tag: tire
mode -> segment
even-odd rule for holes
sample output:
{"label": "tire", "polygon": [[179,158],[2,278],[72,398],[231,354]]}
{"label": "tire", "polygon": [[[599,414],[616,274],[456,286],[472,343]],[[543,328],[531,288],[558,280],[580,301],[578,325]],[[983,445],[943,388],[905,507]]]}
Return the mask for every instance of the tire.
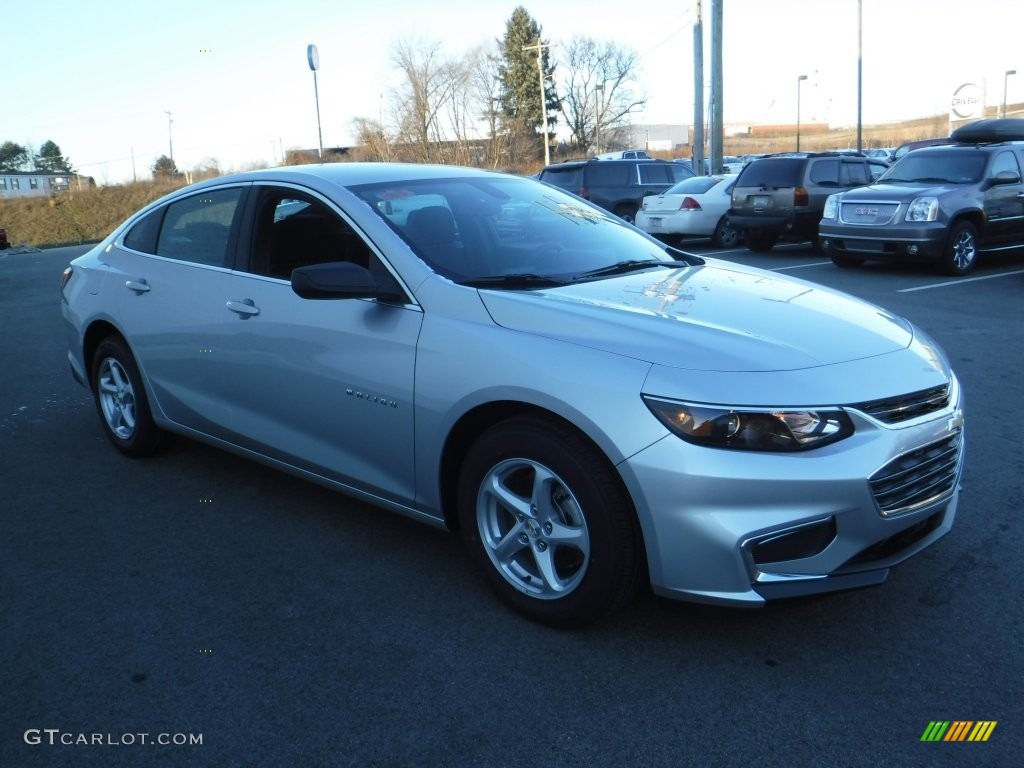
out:
{"label": "tire", "polygon": [[628,223],[633,224],[635,223],[635,216],[638,209],[634,206],[624,205],[620,205],[615,208],[614,213],[616,215]]}
{"label": "tire", "polygon": [[631,601],[639,586],[644,561],[642,542],[633,507],[613,468],[591,443],[566,425],[534,417],[520,417],[500,423],[481,435],[468,454],[459,477],[458,512],[461,533],[471,559],[505,603],[532,621],[559,628],[579,627],[594,622]]}
{"label": "tire", "polygon": [[712,245],[722,248],[732,248],[738,246],[742,238],[742,232],[730,223],[727,216],[723,216],[719,221],[715,229],[711,239]]}
{"label": "tire", "polygon": [[746,230],[743,234],[744,241],[747,247],[752,251],[760,253],[766,253],[772,250],[778,238],[774,233],[766,232],[762,230]]}
{"label": "tire", "polygon": [[977,258],[978,238],[977,230],[969,221],[955,222],[951,229],[938,268],[944,274],[955,276],[965,275],[973,269]]}
{"label": "tire", "polygon": [[95,401],[105,433],[117,449],[126,455],[135,458],[153,455],[165,446],[169,436],[154,423],[141,377],[132,355],[125,342],[120,337],[112,336],[101,342],[93,358],[91,372],[91,383]]}

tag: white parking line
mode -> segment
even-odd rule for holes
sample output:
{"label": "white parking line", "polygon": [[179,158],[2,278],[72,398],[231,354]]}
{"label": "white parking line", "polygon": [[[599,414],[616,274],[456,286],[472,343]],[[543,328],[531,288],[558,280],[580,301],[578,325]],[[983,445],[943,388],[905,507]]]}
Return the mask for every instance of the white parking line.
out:
{"label": "white parking line", "polygon": [[913,292],[930,289],[961,285],[972,282],[1000,278],[1013,275],[1024,274],[1024,270],[1013,271],[970,278],[963,278],[951,281],[902,289],[898,289],[897,292]]}
{"label": "white parking line", "polygon": [[825,265],[831,265],[832,261],[824,261],[822,262],[818,262],[779,267],[773,268],[772,271],[783,271]]}

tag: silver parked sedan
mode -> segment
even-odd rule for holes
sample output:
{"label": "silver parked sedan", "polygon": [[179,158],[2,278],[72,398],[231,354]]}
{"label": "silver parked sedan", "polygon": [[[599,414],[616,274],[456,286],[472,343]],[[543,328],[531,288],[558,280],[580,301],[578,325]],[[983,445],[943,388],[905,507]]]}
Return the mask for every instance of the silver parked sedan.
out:
{"label": "silver parked sedan", "polygon": [[856,299],[809,283],[674,250],[580,199],[531,180],[464,168],[376,164],[339,164],[274,169],[219,178],[179,190],[139,212],[63,272],[61,295],[72,371],[93,393],[104,430],[115,446],[130,457],[154,454],[173,432],[212,443],[438,526],[460,530],[471,557],[503,599],[530,619],[557,626],[581,626],[626,603],[645,582],[659,595],[738,606],[882,582],[890,568],[947,533],[955,516],[964,451],[960,388],[941,349],[909,322]]}

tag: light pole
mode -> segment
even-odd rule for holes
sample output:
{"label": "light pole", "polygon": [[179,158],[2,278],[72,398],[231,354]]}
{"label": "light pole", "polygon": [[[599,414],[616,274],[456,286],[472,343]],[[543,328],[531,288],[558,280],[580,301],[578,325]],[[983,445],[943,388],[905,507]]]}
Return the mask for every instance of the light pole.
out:
{"label": "light pole", "polygon": [[165,110],[165,112],[168,116],[169,147],[169,158],[173,167],[173,148],[172,131],[171,127],[173,122],[172,117],[172,112]]}
{"label": "light pole", "polygon": [[1007,93],[1007,85],[1008,77],[1016,74],[1016,70],[1007,70],[1004,74],[1004,87],[1002,103],[1001,117],[1006,118]]}
{"label": "light pole", "polygon": [[800,124],[801,102],[801,86],[803,81],[807,80],[807,75],[799,75],[797,81],[797,109],[796,132],[796,151],[800,152]]}
{"label": "light pole", "polygon": [[601,114],[603,110],[603,94],[606,86],[603,82],[595,86],[596,111],[595,120],[595,145],[596,149],[595,154],[600,154],[600,132]]}
{"label": "light pole", "polygon": [[323,157],[323,147],[318,94],[317,77],[316,73],[319,67],[319,57],[317,48],[315,44],[309,44],[307,48],[307,59],[309,66],[313,73],[318,128],[319,150],[319,157],[322,163]]}

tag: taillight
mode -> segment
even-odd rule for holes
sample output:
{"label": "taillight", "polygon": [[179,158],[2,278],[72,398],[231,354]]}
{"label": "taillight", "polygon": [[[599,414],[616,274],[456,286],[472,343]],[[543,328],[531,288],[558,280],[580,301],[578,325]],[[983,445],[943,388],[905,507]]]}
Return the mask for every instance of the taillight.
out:
{"label": "taillight", "polygon": [[70,265],[64,269],[60,278],[59,288],[62,292],[70,280],[73,274],[73,269]]}
{"label": "taillight", "polygon": [[585,199],[589,199],[589,192],[588,187],[582,186],[579,188],[578,195]]}
{"label": "taillight", "polygon": [[799,186],[794,188],[794,207],[805,207],[809,205],[809,194],[805,188]]}
{"label": "taillight", "polygon": [[702,210],[701,206],[696,200],[688,196],[684,198],[680,207],[680,210]]}

